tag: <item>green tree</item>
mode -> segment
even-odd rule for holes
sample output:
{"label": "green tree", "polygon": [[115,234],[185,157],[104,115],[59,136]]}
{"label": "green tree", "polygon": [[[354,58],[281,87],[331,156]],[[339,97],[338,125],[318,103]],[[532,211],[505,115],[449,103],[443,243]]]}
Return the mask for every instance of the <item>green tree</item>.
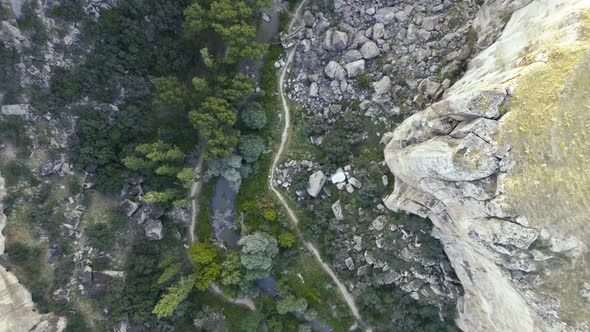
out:
{"label": "green tree", "polygon": [[243,277],[242,266],[240,260],[240,256],[238,252],[232,251],[227,256],[225,260],[222,264],[221,277],[221,283],[226,286],[233,285],[237,285],[241,281]]}
{"label": "green tree", "polygon": [[290,232],[283,232],[285,233],[281,233],[278,237],[278,243],[281,247],[286,248],[290,248],[295,244],[296,238],[294,234]]}
{"label": "green tree", "polygon": [[166,283],[179,274],[182,265],[180,262],[176,262],[171,264],[167,266],[160,276],[157,281],[158,284],[162,284]]}
{"label": "green tree", "polygon": [[200,52],[203,62],[207,68],[212,68],[214,64],[213,58],[209,53],[209,52],[208,48],[202,48],[200,51]]}
{"label": "green tree", "polygon": [[196,286],[199,290],[206,290],[210,285],[212,283],[218,279],[221,273],[221,265],[219,262],[219,256],[214,246],[209,243],[202,243],[196,242],[188,250],[188,252],[195,264]]}
{"label": "green tree", "polygon": [[156,102],[161,105],[167,106],[171,106],[180,107],[182,106],[186,97],[186,91],[184,87],[176,77],[172,76],[166,77],[159,77],[152,79],[152,83],[155,85],[157,93],[156,96]]}
{"label": "green tree", "polygon": [[198,129],[201,135],[205,138],[206,144],[205,156],[209,159],[226,156],[231,153],[234,149],[237,143],[239,134],[233,127],[237,119],[237,112],[233,106],[225,99],[214,97],[208,97],[201,105],[200,109],[189,112],[189,119],[194,127]]}
{"label": "green tree", "polygon": [[178,198],[179,192],[174,189],[170,189],[165,191],[160,192],[156,191],[150,191],[145,194],[140,198],[142,202],[149,203],[168,203]]}
{"label": "green tree", "polygon": [[277,240],[269,234],[262,232],[256,232],[256,233],[248,235],[242,238],[238,243],[242,247],[240,261],[247,271],[245,278],[248,280],[254,280],[268,276],[272,267],[272,259],[278,252]]}
{"label": "green tree", "polygon": [[208,27],[209,23],[207,19],[208,15],[198,2],[195,2],[185,9],[184,14],[185,18],[184,23],[185,32],[190,36],[196,35]]}
{"label": "green tree", "polygon": [[172,203],[176,206],[181,206],[186,205],[182,198],[184,194],[178,187],[185,188],[189,186],[193,178],[191,169],[183,168],[186,157],[185,153],[178,147],[158,141],[154,143],[147,143],[136,146],[134,150],[135,154],[128,156],[123,159],[123,164],[129,168],[135,170],[141,170],[146,174],[172,178],[172,181],[161,181],[162,186],[156,190],[151,190],[141,197],[141,200],[147,203],[156,203],[167,204]]}
{"label": "green tree", "polygon": [[289,312],[295,312],[303,314],[307,308],[308,305],[306,300],[303,298],[296,298],[295,296],[289,295],[276,303],[276,309],[279,314],[283,315]]}
{"label": "green tree", "polygon": [[241,119],[244,124],[248,129],[255,130],[261,129],[265,126],[267,122],[267,118],[265,113],[260,109],[260,105],[254,104],[241,112]]}
{"label": "green tree", "polygon": [[189,275],[191,276],[181,278],[179,282],[175,285],[168,288],[168,293],[163,296],[156,305],[152,311],[158,318],[167,317],[171,316],[181,302],[184,301],[194,286],[197,278],[195,274]]}
{"label": "green tree", "polygon": [[221,82],[220,83],[228,86],[222,90],[222,97],[232,102],[238,102],[252,94],[254,91],[253,89],[254,81],[252,78],[242,73],[237,73],[235,77],[230,80],[220,78]]}
{"label": "green tree", "polygon": [[245,162],[252,163],[256,161],[264,151],[265,147],[263,140],[257,135],[252,134],[248,135],[240,136],[239,143],[239,150]]}

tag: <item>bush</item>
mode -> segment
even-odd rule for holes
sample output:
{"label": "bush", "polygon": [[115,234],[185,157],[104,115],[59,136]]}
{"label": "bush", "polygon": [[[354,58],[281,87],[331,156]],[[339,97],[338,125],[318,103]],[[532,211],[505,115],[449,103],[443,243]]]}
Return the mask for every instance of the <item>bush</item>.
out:
{"label": "bush", "polygon": [[259,107],[250,107],[243,111],[242,110],[241,118],[246,128],[253,130],[261,129],[265,126],[267,122],[267,118],[263,110],[260,109],[260,105],[256,104]]}
{"label": "bush", "polygon": [[356,81],[357,86],[361,89],[362,89],[366,90],[370,88],[371,84],[371,77],[367,74],[361,74],[357,76]]}
{"label": "bush", "polygon": [[16,243],[11,243],[7,249],[7,252],[11,261],[15,264],[19,265],[29,261],[32,257],[33,250],[26,245],[20,242],[14,242]]}
{"label": "bush", "polygon": [[245,162],[251,163],[255,162],[261,155],[265,148],[264,142],[262,140],[259,135],[245,135],[240,137],[239,146],[239,150]]}
{"label": "bush", "polygon": [[296,238],[294,234],[290,232],[286,232],[281,234],[278,236],[278,245],[284,248],[291,248],[295,242]]}
{"label": "bush", "polygon": [[87,234],[92,245],[101,251],[109,251],[113,247],[115,242],[114,237],[109,226],[105,222],[100,222],[93,225],[89,226],[87,230]]}

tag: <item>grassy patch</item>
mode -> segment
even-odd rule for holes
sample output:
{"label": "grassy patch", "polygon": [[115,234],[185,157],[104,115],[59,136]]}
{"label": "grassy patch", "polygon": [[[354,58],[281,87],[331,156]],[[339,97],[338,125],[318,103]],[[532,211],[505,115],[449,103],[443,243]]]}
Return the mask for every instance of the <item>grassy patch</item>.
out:
{"label": "grassy patch", "polygon": [[211,200],[213,196],[214,192],[215,184],[216,183],[215,178],[213,178],[204,183],[201,192],[199,199],[200,208],[196,223],[195,232],[196,237],[201,241],[205,241],[211,237],[213,230],[211,220]]}

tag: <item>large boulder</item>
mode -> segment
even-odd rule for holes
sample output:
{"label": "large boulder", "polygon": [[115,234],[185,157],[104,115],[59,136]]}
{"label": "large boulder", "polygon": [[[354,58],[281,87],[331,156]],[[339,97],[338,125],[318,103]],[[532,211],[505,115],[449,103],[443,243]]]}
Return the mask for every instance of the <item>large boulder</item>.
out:
{"label": "large boulder", "polygon": [[308,194],[313,197],[317,197],[319,193],[323,187],[326,181],[326,177],[323,171],[319,170],[315,172],[309,177],[307,189]]}

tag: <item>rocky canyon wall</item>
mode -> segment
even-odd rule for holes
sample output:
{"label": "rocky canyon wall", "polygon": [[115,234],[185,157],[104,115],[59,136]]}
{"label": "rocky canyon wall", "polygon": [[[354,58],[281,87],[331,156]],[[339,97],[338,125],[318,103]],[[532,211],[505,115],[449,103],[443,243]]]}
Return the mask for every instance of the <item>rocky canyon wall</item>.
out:
{"label": "rocky canyon wall", "polygon": [[458,326],[466,331],[588,331],[590,323],[590,174],[587,167],[590,150],[590,0],[537,0],[533,1],[487,1],[472,26],[478,32],[480,53],[471,60],[464,76],[446,91],[442,99],[404,121],[394,132],[385,150],[385,159],[395,178],[395,191],[385,199],[386,207],[396,211],[402,210],[430,218],[435,226],[433,232],[440,239],[465,290],[458,307]]}

